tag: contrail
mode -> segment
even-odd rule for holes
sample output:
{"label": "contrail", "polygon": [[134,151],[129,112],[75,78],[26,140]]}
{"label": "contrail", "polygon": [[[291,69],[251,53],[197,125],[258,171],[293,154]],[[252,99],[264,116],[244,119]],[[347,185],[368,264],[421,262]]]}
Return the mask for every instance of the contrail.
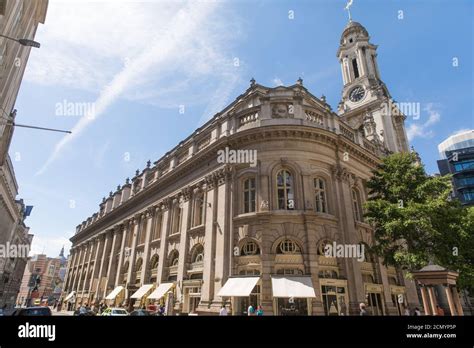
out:
{"label": "contrail", "polygon": [[127,86],[137,80],[151,68],[162,64],[185,42],[187,37],[191,39],[199,27],[203,25],[202,21],[208,21],[210,17],[209,15],[217,4],[217,2],[191,2],[180,10],[172,19],[166,34],[159,37],[147,44],[145,50],[137,57],[132,60],[117,74],[113,78],[109,84],[103,88],[95,102],[95,109],[93,113],[82,117],[72,129],[72,134],[64,137],[56,144],[53,151],[45,163],[35,175],[42,175],[46,170],[57,158],[66,145],[73,141],[76,138],[85,130],[87,126],[94,122],[99,116],[103,114],[112,103],[120,97],[122,93],[126,90]]}

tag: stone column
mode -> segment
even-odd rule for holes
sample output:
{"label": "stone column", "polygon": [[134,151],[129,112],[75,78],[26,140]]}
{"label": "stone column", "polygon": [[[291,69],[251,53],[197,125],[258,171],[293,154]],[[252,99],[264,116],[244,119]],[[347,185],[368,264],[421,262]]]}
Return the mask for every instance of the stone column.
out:
{"label": "stone column", "polygon": [[459,294],[457,290],[457,287],[453,286],[452,289],[453,297],[455,305],[457,310],[457,314],[461,316],[463,316],[464,315],[462,305],[461,303]]}
{"label": "stone column", "polygon": [[218,312],[222,305],[222,298],[217,296],[218,293],[224,284],[228,277],[228,264],[231,253],[229,249],[229,240],[231,233],[229,229],[230,199],[231,180],[232,176],[230,168],[226,167],[221,174],[221,176],[218,181],[218,185],[216,189],[217,197],[216,221],[215,242],[215,255],[219,255],[216,259],[217,262],[214,262],[215,270],[214,276],[215,276],[213,301],[212,306],[214,308],[214,312]]}
{"label": "stone column", "polygon": [[449,284],[446,284],[444,287],[446,294],[451,315],[452,316],[458,315],[457,314],[451,291]]}
{"label": "stone column", "polygon": [[118,251],[118,247],[121,241],[120,226],[113,228],[113,236],[112,243],[109,256],[109,263],[107,266],[106,281],[104,293],[104,296],[106,296],[108,291],[114,289],[111,289],[116,281],[114,276],[117,269],[117,263],[115,257]]}
{"label": "stone column", "polygon": [[161,235],[160,240],[159,263],[157,274],[157,284],[160,284],[167,279],[164,279],[166,275],[165,272],[167,266],[168,246],[168,239],[169,233],[171,226],[171,220],[172,220],[170,216],[171,212],[171,199],[165,199],[161,207],[162,213]]}
{"label": "stone column", "polygon": [[[335,191],[335,196],[337,200],[339,215],[339,222],[342,229],[341,238],[337,243],[348,244],[355,244],[360,242],[357,238],[358,234],[355,228],[355,220],[352,206],[351,187],[354,183],[353,175],[339,163],[332,168]],[[362,274],[360,270],[360,263],[354,258],[345,258],[342,260],[338,260],[338,266],[343,266],[341,270],[345,272],[348,281],[349,311],[350,316],[359,314],[359,303],[366,302],[364,283],[362,278]],[[342,157],[343,154],[337,152],[337,156]]]}
{"label": "stone column", "polygon": [[79,275],[78,277],[80,264],[81,262],[82,254],[84,251],[84,247],[81,245],[77,246],[78,249],[78,253],[77,260],[74,272],[73,280],[72,282],[71,291],[76,291],[77,293],[77,284],[79,280]]}
{"label": "stone column", "polygon": [[[135,284],[135,277],[133,276],[135,267],[136,251],[138,232],[138,230],[140,227],[141,220],[145,217],[140,213],[135,215],[132,221],[132,229],[131,229],[133,237],[130,256],[129,261],[129,268],[127,276],[127,289]],[[131,294],[127,294],[128,298]]]}
{"label": "stone column", "polygon": [[[92,269],[91,282],[89,285],[89,294],[93,291],[95,292],[95,296],[96,300],[98,295],[97,290],[93,288],[94,286],[94,280],[95,278],[96,280],[99,267],[97,264],[100,262],[99,257],[100,253],[100,249],[103,247],[102,238],[99,236],[97,239],[94,256],[94,265]],[[100,282],[100,279],[97,281]]]}
{"label": "stone column", "polygon": [[150,273],[149,266],[149,257],[150,249],[151,235],[153,230],[153,226],[156,207],[151,207],[147,209],[146,216],[147,221],[145,235],[145,241],[143,257],[143,263],[141,273],[141,279],[142,285],[148,283]]}
{"label": "stone column", "polygon": [[420,288],[423,304],[425,315],[431,315],[430,304],[429,304],[427,291],[425,286],[420,286]]}
{"label": "stone column", "polygon": [[187,236],[187,231],[189,228],[189,224],[191,216],[192,208],[192,203],[190,199],[190,190],[191,189],[187,188],[182,191],[182,196],[184,201],[182,208],[182,219],[180,240],[179,247],[179,253],[178,270],[177,279],[178,285],[176,288],[176,297],[177,307],[175,307],[175,310],[182,311],[184,298],[183,297],[183,292],[182,283],[186,276],[187,267],[186,266],[188,260],[189,250],[188,246],[189,242]]}
{"label": "stone column", "polygon": [[65,295],[67,296],[69,294],[71,286],[71,282],[74,271],[74,265],[76,261],[77,255],[77,253],[75,247],[70,249],[70,253],[68,265],[66,275],[66,277],[64,281],[65,286],[64,287],[65,292],[69,293]]}
{"label": "stone column", "polygon": [[81,259],[80,260],[77,271],[77,276],[78,276],[76,285],[75,289],[76,293],[79,293],[80,289],[79,288],[81,284],[81,282],[82,274],[86,256],[87,254],[87,246],[85,243],[82,247]]}
{"label": "stone column", "polygon": [[117,270],[115,278],[115,287],[119,286],[121,282],[120,283],[120,279],[122,275],[122,271],[124,255],[125,244],[127,239],[128,234],[131,233],[130,228],[130,221],[128,220],[124,222],[124,223],[122,231],[122,237],[120,246],[120,250],[119,261],[117,266]]}
{"label": "stone column", "polygon": [[429,286],[428,289],[429,299],[430,297],[431,308],[433,315],[437,315],[436,304],[437,306],[434,290],[432,286]]}
{"label": "stone column", "polygon": [[[96,241],[91,241],[87,244],[89,245],[87,254],[88,254],[87,262],[86,273],[82,290],[83,294],[86,291],[90,291],[90,283],[88,287],[89,272],[91,268],[91,263],[94,250],[97,248],[99,242],[98,240]],[[92,283],[93,276],[92,274],[91,277],[91,281]],[[90,297],[90,292],[89,295]]]}
{"label": "stone column", "polygon": [[[215,217],[217,210],[217,202],[216,183],[214,179],[210,177],[207,178],[206,208],[205,220],[204,253],[204,260],[203,283],[201,289],[201,302],[200,306],[203,311],[209,311],[213,299],[215,278],[215,234],[216,232]],[[210,206],[207,203],[210,203]]]}
{"label": "stone column", "polygon": [[98,281],[96,289],[97,298],[101,298],[104,296],[102,290],[103,290],[101,286],[102,280],[104,276],[105,270],[105,264],[107,252],[108,251],[111,239],[111,231],[109,230],[103,234],[103,245],[102,250],[99,257],[100,257],[100,263],[98,275]]}

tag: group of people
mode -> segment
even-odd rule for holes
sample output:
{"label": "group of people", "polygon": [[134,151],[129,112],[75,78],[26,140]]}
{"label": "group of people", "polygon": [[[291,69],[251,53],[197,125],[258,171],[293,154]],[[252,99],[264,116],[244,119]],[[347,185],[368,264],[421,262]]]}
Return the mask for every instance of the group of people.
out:
{"label": "group of people", "polygon": [[[262,316],[265,314],[261,305],[258,305],[256,309],[251,305],[249,305],[249,306],[247,309],[247,316]],[[225,305],[222,305],[222,307],[219,314],[221,316],[227,316],[229,313]]]}

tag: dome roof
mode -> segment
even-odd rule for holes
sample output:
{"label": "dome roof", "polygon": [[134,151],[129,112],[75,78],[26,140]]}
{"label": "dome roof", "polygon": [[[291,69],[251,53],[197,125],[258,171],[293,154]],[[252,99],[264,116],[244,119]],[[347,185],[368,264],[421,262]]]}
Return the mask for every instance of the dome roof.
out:
{"label": "dome roof", "polygon": [[344,41],[344,38],[348,35],[352,33],[358,32],[362,34],[363,36],[368,38],[369,36],[367,31],[364,26],[357,22],[350,20],[347,24],[341,36],[341,45]]}

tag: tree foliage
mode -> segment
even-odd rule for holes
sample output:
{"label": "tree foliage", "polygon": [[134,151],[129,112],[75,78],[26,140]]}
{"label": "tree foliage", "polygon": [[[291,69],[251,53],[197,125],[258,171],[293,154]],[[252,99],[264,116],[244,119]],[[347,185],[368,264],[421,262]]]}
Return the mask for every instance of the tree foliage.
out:
{"label": "tree foliage", "polygon": [[474,208],[463,208],[458,200],[451,199],[452,184],[450,176],[427,176],[422,165],[418,163],[414,153],[398,153],[386,157],[374,172],[372,178],[367,184],[370,198],[365,205],[366,219],[375,229],[375,244],[372,251],[383,258],[385,264],[399,267],[409,272],[420,269],[431,262],[460,273],[459,283],[461,287],[474,288]]}

